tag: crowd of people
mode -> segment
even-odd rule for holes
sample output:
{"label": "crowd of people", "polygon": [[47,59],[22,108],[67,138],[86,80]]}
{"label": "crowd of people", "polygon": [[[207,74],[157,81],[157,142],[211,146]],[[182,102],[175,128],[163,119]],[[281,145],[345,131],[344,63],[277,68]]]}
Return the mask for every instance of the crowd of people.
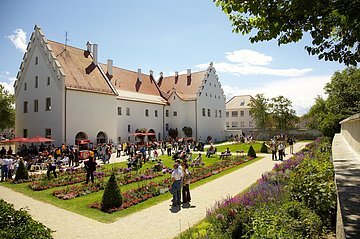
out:
{"label": "crowd of people", "polygon": [[292,135],[288,136],[284,136],[280,135],[281,136],[276,136],[270,140],[269,146],[268,144],[267,147],[269,147],[272,154],[272,160],[275,161],[280,160],[278,161],[283,161],[283,160],[286,155],[285,149],[286,147],[286,143],[288,143],[290,151],[291,152],[288,153],[293,154],[293,146],[295,143],[295,137]]}

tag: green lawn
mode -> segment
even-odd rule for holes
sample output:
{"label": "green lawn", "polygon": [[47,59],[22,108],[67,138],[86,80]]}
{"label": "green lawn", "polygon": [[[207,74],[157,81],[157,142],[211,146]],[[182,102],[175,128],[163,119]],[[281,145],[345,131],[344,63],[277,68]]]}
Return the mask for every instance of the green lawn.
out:
{"label": "green lawn", "polygon": [[[33,191],[28,186],[29,183],[16,184],[8,183],[3,183],[2,185],[41,201],[46,202],[65,209],[96,220],[102,222],[108,223],[112,222],[118,218],[125,216],[144,209],[169,199],[173,196],[169,193],[168,193],[155,197],[131,207],[120,211],[109,214],[88,207],[87,204],[97,201],[101,201],[103,190],[80,197],[69,200],[61,200],[52,195],[53,190],[54,191],[68,186],[53,188],[41,191]],[[204,179],[192,184],[190,189],[193,189],[201,185],[234,171],[260,159],[259,157],[257,159],[247,162],[233,168]],[[138,182],[120,186],[121,191],[126,191],[137,187],[146,182]],[[160,156],[166,166],[172,167],[173,163],[172,157],[164,156]],[[114,168],[125,167],[126,163],[120,163],[104,165],[104,168]],[[205,165],[210,165],[220,160],[217,158],[204,158]],[[160,177],[155,178],[151,180],[157,182],[162,180],[167,177],[171,177],[169,173]],[[155,164],[153,163],[147,163],[143,165],[143,169],[150,168]],[[97,170],[101,172],[101,169]]]}
{"label": "green lawn", "polygon": [[250,147],[250,145],[252,145],[255,151],[255,152],[259,153],[261,148],[262,142],[256,141],[255,142],[251,144],[245,143],[237,143],[226,145],[219,146],[215,146],[215,147],[217,150],[217,152],[224,152],[229,146],[229,150],[234,154],[237,152],[235,151],[244,151],[247,155],[248,150]]}

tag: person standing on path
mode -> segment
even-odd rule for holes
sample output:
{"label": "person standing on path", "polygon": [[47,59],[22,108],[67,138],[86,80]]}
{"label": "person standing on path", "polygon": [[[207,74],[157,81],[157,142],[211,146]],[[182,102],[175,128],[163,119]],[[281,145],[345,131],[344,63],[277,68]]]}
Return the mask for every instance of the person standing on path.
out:
{"label": "person standing on path", "polygon": [[276,156],[277,150],[276,140],[275,142],[274,138],[271,142],[270,147],[270,149],[272,153],[272,158],[273,162],[275,160],[277,160],[277,154]]}
{"label": "person standing on path", "polygon": [[290,138],[289,136],[288,142],[290,149],[290,154],[293,154],[293,146],[295,142],[294,138],[291,136]]}
{"label": "person standing on path", "polygon": [[280,142],[279,146],[278,144],[278,148],[279,160],[282,161],[283,161],[285,147],[283,142]]}
{"label": "person standing on path", "polygon": [[91,182],[94,183],[94,172],[96,171],[96,167],[97,163],[94,161],[93,157],[89,157],[89,160],[84,163],[85,164],[85,168],[87,172],[86,179],[86,184],[88,184],[89,180],[90,178],[91,180]]}
{"label": "person standing on path", "polygon": [[173,207],[180,206],[181,202],[181,189],[182,173],[179,168],[179,166],[176,162],[173,167],[172,178],[171,192],[173,195],[173,201],[172,205]]}
{"label": "person standing on path", "polygon": [[182,190],[183,204],[190,203],[191,199],[189,187],[190,186],[191,176],[190,172],[188,168],[188,164],[186,163],[184,163],[183,166],[183,183]]}

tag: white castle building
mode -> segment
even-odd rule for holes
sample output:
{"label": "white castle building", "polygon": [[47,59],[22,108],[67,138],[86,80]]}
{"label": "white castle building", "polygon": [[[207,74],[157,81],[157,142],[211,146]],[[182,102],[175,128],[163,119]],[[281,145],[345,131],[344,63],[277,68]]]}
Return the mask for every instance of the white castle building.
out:
{"label": "white castle building", "polygon": [[16,102],[16,136],[27,137],[42,136],[52,138],[55,144],[67,143],[74,144],[76,140],[89,140],[95,143],[100,142],[112,142],[135,141],[133,134],[137,129],[144,128],[155,134],[158,140],[166,140],[169,128],[178,129],[179,137],[185,137],[181,129],[185,126],[193,128],[193,138],[205,140],[210,135],[213,141],[224,140],[225,130],[225,97],[215,70],[211,63],[206,71],[192,72],[189,68],[185,74],[164,77],[160,72],[160,78],[156,81],[152,71],[145,75],[141,70],[131,71],[113,66],[113,60],[108,60],[106,65],[98,62],[98,45],[87,42],[86,50],[47,40],[39,27],[35,26],[14,85]]}

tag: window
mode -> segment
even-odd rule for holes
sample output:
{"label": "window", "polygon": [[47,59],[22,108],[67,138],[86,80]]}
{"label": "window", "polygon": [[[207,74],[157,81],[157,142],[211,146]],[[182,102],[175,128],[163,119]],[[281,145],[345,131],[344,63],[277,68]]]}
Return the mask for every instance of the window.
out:
{"label": "window", "polygon": [[118,107],[117,109],[117,113],[118,115],[122,115],[122,107]]}
{"label": "window", "polygon": [[38,88],[38,76],[35,76],[35,88]]}
{"label": "window", "polygon": [[211,113],[209,108],[207,111],[208,118],[209,117],[211,117]]}
{"label": "window", "polygon": [[169,117],[169,110],[166,110],[165,114],[166,112],[166,117]]}
{"label": "window", "polygon": [[166,131],[170,130],[169,129],[169,124],[167,122],[165,126]]}
{"label": "window", "polygon": [[232,122],[231,127],[238,127],[238,122]]}
{"label": "window", "polygon": [[34,102],[34,112],[38,112],[38,99],[35,99]]}
{"label": "window", "polygon": [[173,114],[174,117],[178,116],[177,115],[177,111],[174,111]]}
{"label": "window", "polygon": [[46,98],[46,105],[45,109],[46,111],[50,111],[51,109],[51,98],[49,97],[50,98]]}
{"label": "window", "polygon": [[205,108],[202,108],[202,116],[206,116],[206,113]]}
{"label": "window", "polygon": [[217,117],[217,109],[215,109],[215,117]]}
{"label": "window", "polygon": [[240,116],[243,117],[244,117],[244,111],[240,111]]}
{"label": "window", "polygon": [[243,101],[241,101],[240,104],[240,106],[244,106],[245,102]]}
{"label": "window", "polygon": [[226,127],[229,128],[230,126],[229,122],[226,122]]}
{"label": "window", "polygon": [[222,118],[222,113],[220,109],[219,112],[219,118]]}
{"label": "window", "polygon": [[126,116],[130,116],[130,108],[128,106],[126,109]]}
{"label": "window", "polygon": [[226,118],[230,117],[229,116],[229,111],[226,111]]}
{"label": "window", "polygon": [[242,128],[245,127],[244,121],[241,121],[241,126]]}
{"label": "window", "polygon": [[35,57],[35,65],[38,65],[38,57]]}
{"label": "window", "polygon": [[175,100],[176,99],[175,95],[173,99]]}
{"label": "window", "polygon": [[231,114],[232,112],[232,117],[238,117],[238,111],[232,111]]}
{"label": "window", "polygon": [[47,138],[51,138],[51,129],[50,128],[46,128],[45,131],[45,137]]}
{"label": "window", "polygon": [[158,117],[158,112],[159,111],[155,110],[155,117]]}
{"label": "window", "polygon": [[26,138],[28,137],[28,129],[23,129],[23,137]]}
{"label": "window", "polygon": [[24,83],[24,91],[28,90],[27,89],[27,83]]}
{"label": "window", "polygon": [[212,97],[212,94],[210,94],[210,97]]}
{"label": "window", "polygon": [[47,84],[49,87],[50,83],[50,77],[47,77]]}
{"label": "window", "polygon": [[130,132],[131,132],[131,126],[129,124],[127,127],[127,131]]}
{"label": "window", "polygon": [[149,115],[149,110],[147,109],[145,109],[145,116],[148,117]]}
{"label": "window", "polygon": [[251,121],[249,121],[249,127],[253,127],[253,122]]}
{"label": "window", "polygon": [[23,108],[23,113],[28,113],[28,102],[26,101],[24,101]]}

